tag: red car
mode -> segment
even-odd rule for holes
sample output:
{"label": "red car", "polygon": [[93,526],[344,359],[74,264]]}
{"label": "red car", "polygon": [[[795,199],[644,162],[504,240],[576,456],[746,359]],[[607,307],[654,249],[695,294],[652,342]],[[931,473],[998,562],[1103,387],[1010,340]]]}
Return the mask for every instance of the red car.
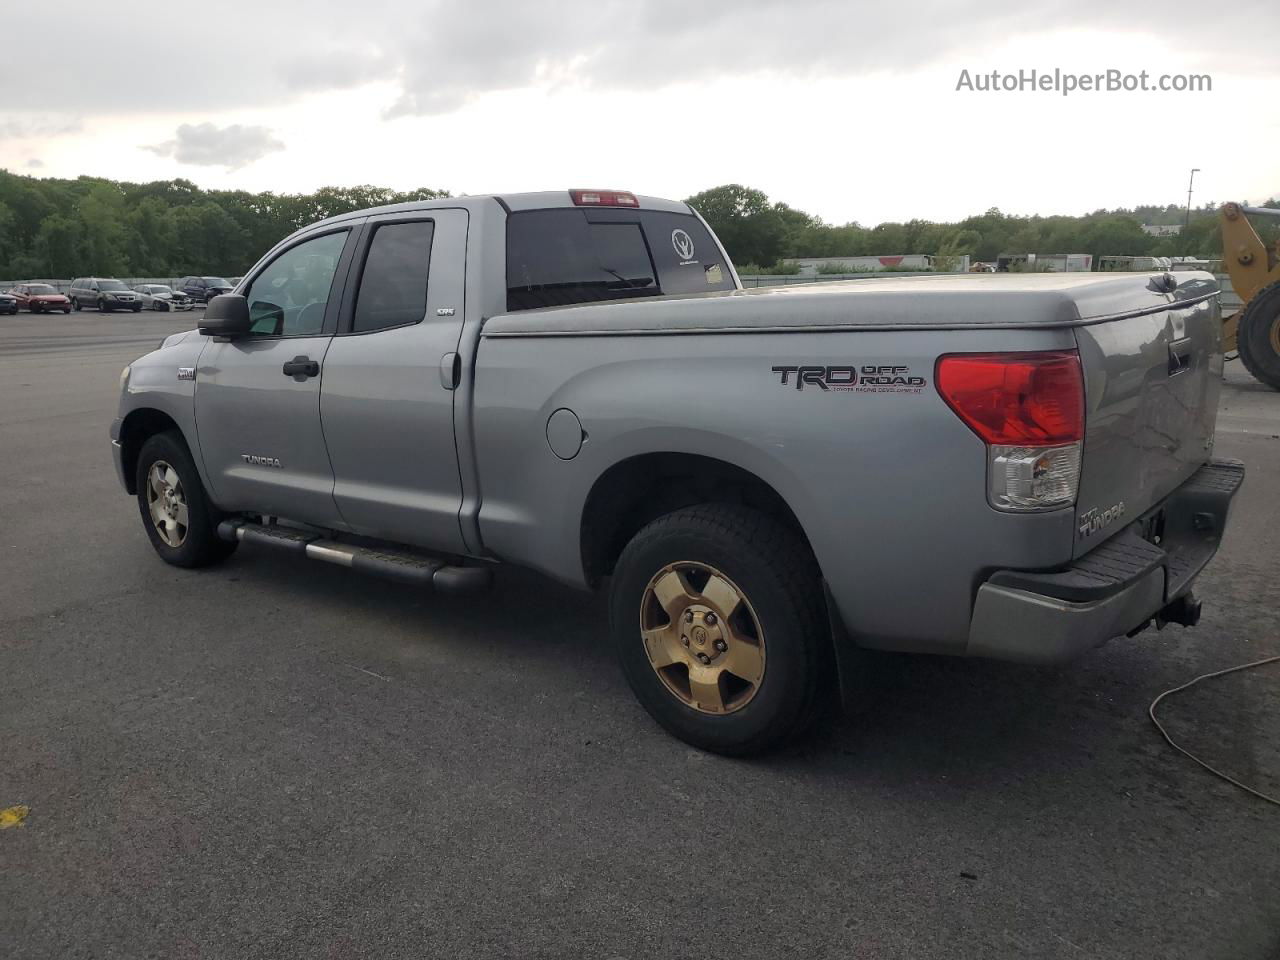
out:
{"label": "red car", "polygon": [[19,308],[25,308],[33,313],[60,310],[64,313],[71,313],[71,303],[67,297],[59,293],[52,285],[40,283],[26,283],[12,287],[9,293],[17,299]]}

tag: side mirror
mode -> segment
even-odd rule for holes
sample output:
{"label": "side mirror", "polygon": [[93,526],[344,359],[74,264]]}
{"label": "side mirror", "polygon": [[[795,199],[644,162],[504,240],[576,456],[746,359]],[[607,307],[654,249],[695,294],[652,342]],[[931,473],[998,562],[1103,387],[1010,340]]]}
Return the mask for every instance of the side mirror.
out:
{"label": "side mirror", "polygon": [[251,329],[251,319],[248,304],[244,296],[235,294],[224,294],[211,298],[208,302],[204,316],[198,325],[199,332],[207,336],[233,338],[248,335]]}

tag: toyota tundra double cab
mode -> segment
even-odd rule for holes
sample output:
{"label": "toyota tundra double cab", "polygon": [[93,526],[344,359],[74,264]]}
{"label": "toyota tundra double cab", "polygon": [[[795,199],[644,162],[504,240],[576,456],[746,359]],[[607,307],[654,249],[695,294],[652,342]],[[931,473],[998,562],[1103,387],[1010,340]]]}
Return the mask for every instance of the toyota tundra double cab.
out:
{"label": "toyota tundra double cab", "polygon": [[1222,360],[1218,287],[1208,273],[936,275],[745,289],[714,233],[688,205],[615,191],[579,190],[413,202],[343,215],[309,226],[279,243],[226,295],[213,297],[197,330],[172,336],[123,371],[119,415],[110,430],[116,466],[155,550],[166,563],[195,568],[224,560],[241,542],[451,592],[482,587],[499,564],[528,566],[576,588],[609,590],[611,642],[639,701],[670,732],[702,748],[739,755],[762,750],[805,730],[829,691],[854,689],[861,647],[1046,663],[1066,660],[1153,623],[1193,625],[1200,615],[1192,583],[1217,549],[1243,466],[1212,457]]}

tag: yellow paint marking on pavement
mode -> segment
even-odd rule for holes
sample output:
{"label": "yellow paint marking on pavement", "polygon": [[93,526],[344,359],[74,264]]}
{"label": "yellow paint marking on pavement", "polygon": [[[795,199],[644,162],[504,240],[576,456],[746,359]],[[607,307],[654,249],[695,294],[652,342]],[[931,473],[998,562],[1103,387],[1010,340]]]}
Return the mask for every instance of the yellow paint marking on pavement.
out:
{"label": "yellow paint marking on pavement", "polygon": [[6,829],[12,827],[21,826],[31,810],[27,805],[17,805],[0,810],[0,830]]}

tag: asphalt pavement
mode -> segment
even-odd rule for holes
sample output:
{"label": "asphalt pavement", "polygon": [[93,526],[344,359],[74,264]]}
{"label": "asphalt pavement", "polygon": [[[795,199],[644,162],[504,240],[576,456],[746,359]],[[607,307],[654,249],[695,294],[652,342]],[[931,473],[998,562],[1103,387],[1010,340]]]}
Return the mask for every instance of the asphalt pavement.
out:
{"label": "asphalt pavement", "polygon": [[[23,823],[0,831],[0,958],[688,957],[925,958],[1272,958],[1280,956],[1280,812],[1212,777],[1168,748],[1149,723],[1146,707],[1158,693],[1205,672],[1280,653],[1280,398],[1229,363],[1216,453],[1244,459],[1250,471],[1221,552],[1202,579],[1203,624],[1116,641],[1061,670],[926,657],[872,657],[878,685],[855,715],[829,723],[810,741],[763,760],[733,761],[697,752],[663,734],[634,701],[605,647],[606,605],[517,570],[502,570],[488,595],[450,598],[247,547],[216,569],[191,573],[163,565],[150,548],[133,501],[116,485],[107,442],[121,368],[193,315],[0,317],[0,808],[28,807]],[[1202,684],[1164,704],[1169,730],[1208,759],[1264,790],[1280,791],[1280,666]]]}

